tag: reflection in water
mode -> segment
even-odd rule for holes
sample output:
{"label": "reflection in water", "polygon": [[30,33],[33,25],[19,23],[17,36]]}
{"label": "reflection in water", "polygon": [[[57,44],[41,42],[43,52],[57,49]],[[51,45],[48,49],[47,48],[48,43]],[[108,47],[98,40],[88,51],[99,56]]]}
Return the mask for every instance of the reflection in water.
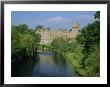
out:
{"label": "reflection in water", "polygon": [[30,77],[28,76],[39,77],[43,77],[47,76],[50,77],[54,77],[59,76],[57,77],[74,76],[74,77],[79,75],[77,73],[72,71],[66,63],[65,59],[60,55],[58,54],[54,54],[53,52],[49,52],[45,51],[47,52],[39,52],[38,56],[35,58],[31,58],[26,61],[22,60],[24,61],[17,61],[16,63],[12,63],[12,76],[23,76],[21,77],[25,76]]}

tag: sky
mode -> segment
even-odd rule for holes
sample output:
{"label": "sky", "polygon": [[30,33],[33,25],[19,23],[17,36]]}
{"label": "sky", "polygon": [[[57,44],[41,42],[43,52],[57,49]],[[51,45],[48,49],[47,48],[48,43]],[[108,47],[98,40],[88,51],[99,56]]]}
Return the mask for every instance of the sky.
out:
{"label": "sky", "polygon": [[80,29],[85,26],[89,23],[92,23],[94,21],[94,17],[95,11],[12,11],[11,14],[11,25],[27,24],[29,28],[34,29],[35,29],[36,26],[41,25],[46,26],[44,27],[49,27],[51,29],[62,29],[66,28],[67,30],[71,29],[72,24],[77,22],[78,23],[80,24]]}

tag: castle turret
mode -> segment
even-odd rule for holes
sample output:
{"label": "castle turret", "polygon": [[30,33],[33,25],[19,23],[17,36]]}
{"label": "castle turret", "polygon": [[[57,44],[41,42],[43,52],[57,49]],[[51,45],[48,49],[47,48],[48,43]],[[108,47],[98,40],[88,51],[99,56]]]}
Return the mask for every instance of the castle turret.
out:
{"label": "castle turret", "polygon": [[78,23],[74,23],[72,26],[72,31],[70,33],[70,38],[75,38],[78,34],[79,24]]}
{"label": "castle turret", "polygon": [[79,24],[78,23],[74,23],[72,26],[72,31],[77,33],[77,32],[79,28]]}

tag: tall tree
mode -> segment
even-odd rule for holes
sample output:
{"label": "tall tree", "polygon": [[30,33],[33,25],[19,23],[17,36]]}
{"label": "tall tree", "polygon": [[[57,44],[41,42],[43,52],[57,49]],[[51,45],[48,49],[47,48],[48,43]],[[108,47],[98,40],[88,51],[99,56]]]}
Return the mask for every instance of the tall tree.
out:
{"label": "tall tree", "polygon": [[34,30],[30,29],[27,28],[29,27],[25,24],[21,24],[17,26],[12,26],[11,29],[11,48],[12,60],[18,58],[16,57],[23,56],[21,57],[26,56],[30,56],[34,54],[35,52],[35,48],[37,48],[39,44],[40,40],[40,35],[35,33]]}

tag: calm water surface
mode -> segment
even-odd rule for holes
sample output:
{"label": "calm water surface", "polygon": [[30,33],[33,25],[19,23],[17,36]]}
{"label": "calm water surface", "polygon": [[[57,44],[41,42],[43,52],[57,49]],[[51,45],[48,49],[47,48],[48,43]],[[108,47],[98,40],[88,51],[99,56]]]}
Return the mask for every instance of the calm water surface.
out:
{"label": "calm water surface", "polygon": [[71,76],[75,77],[79,76],[75,71],[71,70],[70,66],[66,63],[66,61],[61,55],[53,53],[54,52],[47,51],[45,52],[38,52],[38,56],[25,60],[18,60],[17,62],[13,63],[12,64],[12,72],[11,70],[12,76],[19,77],[71,77]]}

